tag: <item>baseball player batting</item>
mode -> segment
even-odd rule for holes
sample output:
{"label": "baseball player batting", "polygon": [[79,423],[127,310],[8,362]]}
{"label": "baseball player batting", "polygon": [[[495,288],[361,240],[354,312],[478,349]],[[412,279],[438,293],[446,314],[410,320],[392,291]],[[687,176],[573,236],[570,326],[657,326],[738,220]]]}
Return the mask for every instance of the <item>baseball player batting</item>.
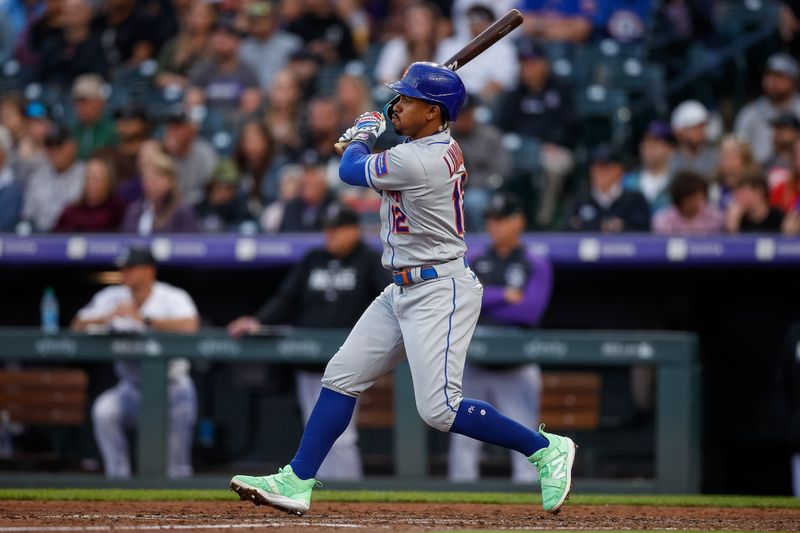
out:
{"label": "baseball player batting", "polygon": [[[260,477],[237,475],[232,478],[231,487],[241,498],[300,514],[308,511],[317,471],[332,446],[349,424],[358,396],[406,358],[411,368],[417,411],[427,424],[443,432],[453,432],[523,453],[539,473],[544,510],[556,513],[569,495],[576,446],[571,439],[542,431],[536,432],[507,417],[486,402],[462,397],[461,385],[467,350],[480,312],[483,287],[467,264],[463,206],[464,186],[467,176],[461,149],[451,135],[448,123],[456,120],[467,93],[457,73],[436,63],[416,62],[409,67],[400,81],[386,84],[400,96],[387,105],[384,114],[371,112],[360,115],[339,141],[349,142],[340,164],[339,177],[349,185],[372,188],[381,195],[383,266],[392,271],[394,281],[369,305],[325,370],[320,394],[293,460],[276,474]],[[386,127],[387,118],[405,142],[383,152],[371,154],[373,146]]]}

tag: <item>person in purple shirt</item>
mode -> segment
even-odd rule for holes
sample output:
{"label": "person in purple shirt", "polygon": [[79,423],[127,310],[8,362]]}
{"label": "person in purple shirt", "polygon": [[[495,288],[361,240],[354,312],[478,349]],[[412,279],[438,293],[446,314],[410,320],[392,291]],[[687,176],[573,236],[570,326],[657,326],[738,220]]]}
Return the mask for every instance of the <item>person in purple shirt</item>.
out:
{"label": "person in purple shirt", "polygon": [[[487,229],[492,243],[485,253],[469,264],[484,285],[482,312],[477,328],[516,326],[530,328],[537,326],[549,303],[552,285],[552,267],[546,258],[528,254],[520,240],[527,223],[521,202],[514,194],[500,192],[493,196],[485,213]],[[463,390],[473,396],[496,405],[511,417],[532,428],[538,423],[541,385],[540,367],[535,364],[489,366],[467,363],[464,373]],[[452,481],[478,481],[481,442],[453,433],[450,441],[448,477]],[[511,459],[512,481],[523,483],[535,481],[537,473],[528,467],[526,457],[514,453]]]}

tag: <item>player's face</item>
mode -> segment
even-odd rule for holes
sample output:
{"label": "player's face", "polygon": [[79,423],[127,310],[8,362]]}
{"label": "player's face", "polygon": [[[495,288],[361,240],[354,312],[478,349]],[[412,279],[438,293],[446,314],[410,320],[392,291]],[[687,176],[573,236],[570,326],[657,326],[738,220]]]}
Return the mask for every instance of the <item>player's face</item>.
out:
{"label": "player's face", "polygon": [[494,246],[506,246],[514,244],[518,239],[525,227],[525,219],[520,215],[512,215],[503,217],[489,217],[486,221],[486,229]]}
{"label": "player's face", "polygon": [[122,268],[121,271],[124,285],[134,290],[152,282],[155,278],[155,268],[150,265],[139,265]]}
{"label": "player's face", "polygon": [[416,138],[419,133],[433,120],[439,120],[438,115],[438,108],[422,100],[401,95],[399,102],[394,107],[391,119],[393,125],[398,134]]}

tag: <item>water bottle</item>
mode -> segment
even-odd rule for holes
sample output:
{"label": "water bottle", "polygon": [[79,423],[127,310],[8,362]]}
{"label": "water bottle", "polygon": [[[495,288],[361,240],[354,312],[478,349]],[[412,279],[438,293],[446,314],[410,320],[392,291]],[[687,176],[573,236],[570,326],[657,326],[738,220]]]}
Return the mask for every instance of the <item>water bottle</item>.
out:
{"label": "water bottle", "polygon": [[42,331],[47,334],[57,333],[59,328],[59,305],[53,288],[48,286],[45,291],[41,301],[40,312],[41,310],[41,323]]}

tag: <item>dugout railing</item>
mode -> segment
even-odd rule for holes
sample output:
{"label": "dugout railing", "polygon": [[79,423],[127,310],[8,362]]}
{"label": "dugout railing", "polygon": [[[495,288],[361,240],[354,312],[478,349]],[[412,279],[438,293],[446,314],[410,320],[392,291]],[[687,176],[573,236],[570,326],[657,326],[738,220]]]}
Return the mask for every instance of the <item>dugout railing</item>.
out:
{"label": "dugout railing", "polygon": [[[470,345],[469,360],[486,364],[536,362],[546,367],[611,367],[652,364],[656,372],[655,477],[651,480],[632,480],[626,484],[597,482],[588,484],[597,490],[612,487],[616,490],[667,493],[696,493],[700,491],[701,462],[700,401],[700,370],[696,335],[681,332],[563,331],[518,331],[502,329],[477,332]],[[110,361],[118,359],[136,360],[141,363],[141,418],[147,422],[139,425],[136,448],[138,467],[133,486],[179,486],[166,478],[167,364],[169,359],[177,357],[216,362],[262,361],[272,363],[297,364],[326,362],[344,341],[347,331],[294,329],[280,331],[270,335],[233,339],[221,330],[204,330],[196,335],[158,334],[143,336],[91,335],[64,333],[46,335],[35,329],[0,328],[0,361],[24,361],[41,363]],[[427,429],[416,412],[409,366],[403,363],[395,372],[394,401],[395,414],[393,487],[435,488],[442,485],[427,476]],[[37,476],[26,473],[0,473],[0,486],[73,483],[87,484],[87,479],[66,474]],[[219,481],[205,483],[198,477],[192,486],[213,485]],[[106,480],[95,479],[88,483],[96,486]],[[358,486],[381,486],[368,481]]]}

